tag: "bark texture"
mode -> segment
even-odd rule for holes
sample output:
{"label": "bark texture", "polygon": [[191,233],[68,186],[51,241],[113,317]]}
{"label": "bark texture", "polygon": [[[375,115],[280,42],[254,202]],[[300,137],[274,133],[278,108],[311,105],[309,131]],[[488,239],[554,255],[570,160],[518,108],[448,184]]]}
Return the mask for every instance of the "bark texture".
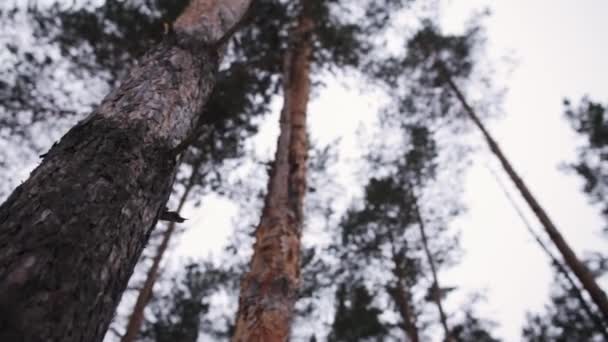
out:
{"label": "bark texture", "polygon": [[[169,245],[170,240],[176,228],[176,222],[170,222],[167,227],[162,236],[162,240],[152,261],[152,264],[146,276],[143,286],[139,292],[137,299],[129,319],[125,333],[121,340],[123,342],[135,342],[138,336],[144,319],[144,312],[146,307],[153,295],[153,289],[157,279],[161,261]],[[180,198],[176,211],[179,215],[190,193],[194,186],[195,181],[201,162],[199,159],[193,166],[193,172],[185,187],[184,192]]]}
{"label": "bark texture", "polygon": [[300,281],[300,241],[303,218],[303,200],[306,187],[306,165],[307,153],[306,116],[310,85],[310,64],[312,48],[311,35],[314,23],[304,7],[292,37],[292,43],[285,56],[284,93],[284,105],[280,121],[281,131],[278,141],[276,154],[268,185],[268,192],[259,225],[256,230],[256,240],[249,272],[242,278],[234,341],[263,342],[288,341],[293,308],[296,299]]}
{"label": "bark texture", "polygon": [[187,24],[175,28],[175,33],[141,59],[118,88],[111,92],[91,115],[71,129],[50,151],[24,184],[18,187],[0,208],[0,341],[101,341],[137,260],[169,195],[177,165],[174,149],[193,132],[200,112],[212,89],[218,62],[218,51],[208,46],[216,41],[207,38],[188,35]]}
{"label": "bark texture", "polygon": [[479,129],[482,133],[492,153],[496,155],[504,169],[526,202],[542,224],[545,230],[563,257],[565,262],[577,277],[603,315],[605,320],[608,321],[608,298],[605,292],[600,288],[593,275],[585,265],[580,260],[563,237],[555,225],[546,212],[538,202],[506,157],[497,143],[492,137],[453,80],[446,67],[440,62],[441,71],[449,86],[456,96],[473,122]]}

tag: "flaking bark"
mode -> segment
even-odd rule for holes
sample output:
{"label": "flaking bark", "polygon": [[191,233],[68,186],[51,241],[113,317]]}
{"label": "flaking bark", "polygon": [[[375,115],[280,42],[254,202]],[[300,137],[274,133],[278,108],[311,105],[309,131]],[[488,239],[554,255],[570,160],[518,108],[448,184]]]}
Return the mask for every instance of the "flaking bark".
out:
{"label": "flaking bark", "polygon": [[[62,341],[101,341],[133,269],[169,195],[178,163],[174,149],[193,132],[200,112],[213,87],[221,51],[210,47],[216,42],[217,32],[198,36],[197,20],[177,20],[174,33],[142,58],[131,70],[120,86],[109,94],[92,114],[73,128],[54,146],[24,184],[18,187],[0,208],[0,341]],[[225,1],[221,8],[207,7],[207,11],[189,7],[183,15],[217,22],[222,19],[223,30],[236,24],[247,8],[249,1]],[[229,6],[234,18],[222,15]],[[198,0],[194,3],[218,4],[213,1]]]}
{"label": "flaking bark", "polygon": [[242,278],[234,341],[263,342],[273,342],[286,341],[289,336],[293,307],[296,300],[300,281],[300,240],[303,221],[303,199],[306,187],[306,167],[307,151],[306,116],[310,85],[310,64],[312,48],[311,36],[314,23],[304,7],[298,21],[297,27],[292,34],[292,43],[285,56],[284,89],[284,104],[280,121],[281,131],[277,145],[277,150],[269,181],[268,192],[259,225],[256,230],[256,240],[249,272]]}

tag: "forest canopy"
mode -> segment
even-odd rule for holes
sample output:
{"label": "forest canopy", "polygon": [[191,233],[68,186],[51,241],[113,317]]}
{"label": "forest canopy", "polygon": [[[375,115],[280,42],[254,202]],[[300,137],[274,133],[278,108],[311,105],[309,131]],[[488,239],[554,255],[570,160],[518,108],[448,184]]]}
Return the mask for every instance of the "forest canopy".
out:
{"label": "forest canopy", "polygon": [[[585,19],[608,28],[590,7],[555,4],[555,11],[539,18],[537,9],[501,1],[478,6],[420,0],[349,1],[345,0],[179,0],[10,1],[0,4],[0,268],[0,341],[449,341],[608,341],[608,258],[605,254],[608,210],[608,120],[604,63],[583,60],[589,55],[608,56],[607,52],[581,39],[588,30]],[[554,56],[564,52],[548,44],[562,40],[585,53],[566,62]],[[561,23],[570,10],[576,18],[567,29]],[[531,33],[527,25],[547,24]],[[574,78],[577,69],[589,79]]]}

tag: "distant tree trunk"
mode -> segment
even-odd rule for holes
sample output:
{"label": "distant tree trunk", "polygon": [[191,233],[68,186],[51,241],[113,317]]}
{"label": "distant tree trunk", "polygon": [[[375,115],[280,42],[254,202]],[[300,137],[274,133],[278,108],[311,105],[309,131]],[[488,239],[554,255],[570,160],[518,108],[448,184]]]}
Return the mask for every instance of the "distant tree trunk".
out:
{"label": "distant tree trunk", "polygon": [[591,308],[584,297],[581,290],[574,280],[571,276],[568,270],[551,251],[534,229],[508,191],[506,187],[495,172],[488,167],[499,186],[527,229],[551,261],[551,264],[558,273],[562,274],[571,290],[579,301],[581,306],[589,318],[594,324],[598,330],[605,338],[608,342],[608,331],[601,318],[597,316],[595,312]]}
{"label": "distant tree trunk", "polygon": [[425,226],[418,204],[418,199],[413,192],[413,186],[411,189],[414,202],[413,204],[415,213],[422,239],[424,249],[431,271],[433,280],[432,297],[437,306],[440,317],[440,321],[444,330],[444,340],[447,342],[453,342],[455,341],[447,322],[447,317],[443,308],[441,294],[441,290],[438,279],[435,263],[431,252],[428,243]]}
{"label": "distant tree trunk", "polygon": [[89,117],[72,128],[51,150],[25,183],[18,187],[0,208],[0,341],[102,341],[123,291],[145,244],[170,193],[177,164],[176,148],[194,131],[200,111],[212,90],[223,44],[247,10],[250,0],[228,0],[218,4],[209,0],[194,0],[175,23],[170,35],[135,64],[120,86],[109,94]]}
{"label": "distant tree trunk", "polygon": [[398,283],[397,287],[388,287],[387,289],[390,295],[393,299],[397,307],[403,322],[402,328],[408,337],[410,342],[419,342],[418,330],[416,326],[414,318],[415,314],[410,304],[410,295],[408,291],[406,291],[404,285]]}
{"label": "distant tree trunk", "polygon": [[524,199],[542,224],[550,238],[554,243],[564,259],[565,262],[577,277],[604,316],[604,319],[608,321],[608,298],[604,292],[597,283],[593,275],[586,266],[582,263],[563,237],[548,215],[535,198],[505,156],[497,143],[492,137],[453,80],[449,72],[443,63],[439,62],[440,70],[447,82],[450,88],[454,93],[471,119],[483,134],[490,149],[499,159],[504,169],[517,188]]}
{"label": "distant tree trunk", "polygon": [[312,39],[313,21],[309,14],[305,1],[303,1],[303,8],[292,36],[291,43],[285,56],[284,87],[284,104],[280,121],[281,132],[278,140],[276,154],[269,181],[265,204],[256,233],[256,240],[250,266],[250,271],[242,278],[234,341],[263,342],[288,341],[293,308],[296,299],[300,281],[300,240],[303,221],[303,199],[306,187],[306,163],[307,153],[306,116],[310,87],[310,66],[312,50]]}
{"label": "distant tree trunk", "polygon": [[391,233],[389,235],[393,264],[393,274],[396,279],[396,286],[386,286],[387,291],[395,303],[403,322],[402,327],[403,331],[408,337],[410,342],[419,342],[419,338],[418,329],[416,323],[416,315],[413,304],[411,301],[411,294],[408,286],[406,282],[406,272],[403,268],[404,256],[398,253],[395,248],[395,241]]}
{"label": "distant tree trunk", "polygon": [[[153,294],[153,288],[158,277],[158,271],[163,257],[168,247],[171,238],[176,228],[176,222],[169,223],[166,229],[163,233],[161,242],[153,259],[152,264],[148,272],[144,283],[138,294],[138,296],[129,319],[125,333],[121,340],[123,342],[134,342],[138,336],[144,319],[144,311]],[[179,214],[185,204],[192,189],[194,188],[202,160],[197,160],[192,167],[192,172],[185,187],[175,211]]]}

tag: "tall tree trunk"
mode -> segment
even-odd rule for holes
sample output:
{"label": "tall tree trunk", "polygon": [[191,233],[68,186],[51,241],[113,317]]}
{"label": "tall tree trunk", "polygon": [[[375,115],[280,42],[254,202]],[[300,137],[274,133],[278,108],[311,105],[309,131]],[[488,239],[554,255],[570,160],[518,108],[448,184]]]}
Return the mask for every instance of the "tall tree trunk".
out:
{"label": "tall tree trunk", "polygon": [[422,239],[424,250],[431,270],[433,282],[432,289],[432,297],[436,304],[440,317],[440,321],[444,330],[444,340],[447,342],[453,342],[455,341],[447,322],[447,316],[443,308],[441,294],[441,289],[439,285],[438,277],[434,260],[428,244],[428,239],[426,233],[425,225],[418,204],[418,199],[416,195],[413,191],[413,186],[411,189],[414,203],[413,204],[415,213]]}
{"label": "tall tree trunk", "polygon": [[[176,228],[176,222],[172,221],[168,225],[166,229],[163,233],[161,242],[153,259],[152,264],[147,274],[143,285],[139,293],[128,322],[125,334],[120,341],[124,342],[134,342],[139,334],[144,318],[144,311],[153,294],[153,288],[158,277],[158,273],[162,259],[168,247],[171,238]],[[178,205],[175,211],[179,214],[185,204],[192,189],[194,188],[196,179],[202,162],[202,158],[195,162],[192,168],[192,173],[185,186],[184,191],[179,200]]]}
{"label": "tall tree trunk", "polygon": [[551,264],[558,273],[562,274],[571,290],[579,301],[581,306],[590,320],[592,321],[598,330],[605,338],[608,342],[608,331],[601,318],[597,316],[595,312],[591,308],[584,297],[581,290],[572,277],[566,268],[551,251],[534,229],[508,191],[506,187],[495,172],[488,167],[494,178],[510,203],[524,224],[524,225],[551,261]]}
{"label": "tall tree trunk", "polygon": [[275,160],[269,180],[265,204],[256,233],[256,240],[250,266],[250,271],[242,278],[234,341],[244,341],[276,342],[288,340],[293,308],[296,299],[300,281],[300,240],[303,221],[303,199],[306,187],[306,167],[307,151],[306,116],[310,87],[310,66],[312,50],[312,38],[313,22],[304,0],[302,4],[303,8],[292,36],[291,43],[285,56],[284,87],[284,104],[280,121],[281,132],[278,140]]}
{"label": "tall tree trunk", "polygon": [[71,129],[51,150],[25,183],[18,187],[0,208],[0,341],[102,341],[118,302],[151,231],[169,195],[178,163],[175,148],[193,132],[198,116],[213,87],[223,43],[247,10],[250,0],[228,0],[218,4],[209,0],[194,0],[177,20],[171,35],[134,65],[120,86],[109,94],[91,115]]}
{"label": "tall tree trunk", "polygon": [[406,283],[406,272],[403,268],[404,256],[398,253],[395,248],[395,240],[390,232],[388,236],[390,240],[393,265],[393,274],[396,279],[396,285],[386,287],[388,293],[395,303],[402,319],[402,329],[409,339],[410,342],[418,342],[419,338],[418,329],[416,323],[416,315],[413,304],[411,301],[411,294]]}
{"label": "tall tree trunk", "polygon": [[608,298],[605,292],[600,288],[593,275],[586,266],[582,263],[563,237],[548,215],[535,198],[505,156],[497,143],[492,137],[453,80],[449,72],[443,63],[439,62],[440,71],[446,80],[450,88],[454,93],[471,119],[482,133],[490,149],[497,157],[508,175],[515,185],[526,202],[542,224],[550,238],[556,246],[566,263],[577,277],[604,316],[604,319],[608,321]]}

